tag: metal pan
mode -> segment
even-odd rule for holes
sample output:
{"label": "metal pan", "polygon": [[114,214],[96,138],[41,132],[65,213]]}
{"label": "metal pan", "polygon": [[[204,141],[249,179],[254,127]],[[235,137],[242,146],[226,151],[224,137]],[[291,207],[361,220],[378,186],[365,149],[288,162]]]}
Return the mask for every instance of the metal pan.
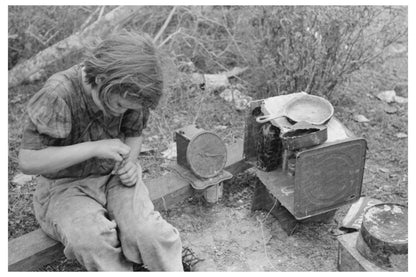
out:
{"label": "metal pan", "polygon": [[331,103],[327,100],[321,97],[310,95],[304,95],[293,99],[286,104],[282,113],[278,114],[273,114],[256,117],[256,121],[259,123],[264,123],[274,119],[282,117],[286,117],[290,123],[304,122],[316,125],[321,125],[326,123],[330,120],[334,113],[334,109]]}
{"label": "metal pan", "polygon": [[314,125],[307,123],[303,122],[299,122],[292,126],[291,130],[287,132],[280,135],[281,140],[283,148],[289,150],[295,150],[303,148],[308,148],[314,146],[319,145],[323,143],[327,140],[327,126],[323,125]]}

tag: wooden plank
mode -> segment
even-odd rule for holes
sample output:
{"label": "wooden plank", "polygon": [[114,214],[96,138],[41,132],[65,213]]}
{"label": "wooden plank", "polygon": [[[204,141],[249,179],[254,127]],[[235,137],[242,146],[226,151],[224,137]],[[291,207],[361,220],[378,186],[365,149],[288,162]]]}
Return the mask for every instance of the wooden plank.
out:
{"label": "wooden plank", "polygon": [[[146,185],[148,188],[150,196],[155,206],[155,209],[160,211],[168,208],[174,204],[182,201],[193,194],[193,190],[188,181],[180,177],[176,174],[172,172],[152,180],[145,181]],[[244,161],[243,156],[243,140],[237,140],[236,142],[227,146],[227,161],[224,168],[231,173],[235,174],[243,171],[253,166]]]}
{"label": "wooden plank", "polygon": [[[10,240],[8,245],[9,255],[8,266],[9,264],[9,271],[32,271],[57,259],[63,256],[63,248],[62,244],[50,238],[40,229],[34,231],[17,238]],[[155,179],[146,181],[145,182],[148,188],[150,197],[155,205],[155,209],[160,211],[168,208],[192,195],[193,190],[188,182],[173,173],[169,173]],[[239,140],[235,143],[227,146],[227,161],[225,169],[233,174],[236,174],[252,166],[248,164],[243,160],[243,141]]]}
{"label": "wooden plank", "polygon": [[379,267],[368,260],[361,255],[356,248],[356,243],[358,235],[358,232],[354,232],[348,234],[342,235],[337,237],[339,244],[338,259],[338,263],[337,267],[339,271],[360,271],[379,272],[386,271]]}
{"label": "wooden plank", "polygon": [[52,261],[57,259],[63,255],[63,245],[47,236],[41,229],[39,229],[12,240],[8,242],[8,248],[9,258],[8,256],[9,271],[28,271],[33,270],[42,266],[48,264]]}
{"label": "wooden plank", "polygon": [[155,210],[161,211],[167,209],[176,203],[180,202],[192,195],[193,191],[192,188],[188,182],[177,175],[173,173],[169,173],[154,180],[145,181],[147,188],[148,186],[149,193],[155,207]]}

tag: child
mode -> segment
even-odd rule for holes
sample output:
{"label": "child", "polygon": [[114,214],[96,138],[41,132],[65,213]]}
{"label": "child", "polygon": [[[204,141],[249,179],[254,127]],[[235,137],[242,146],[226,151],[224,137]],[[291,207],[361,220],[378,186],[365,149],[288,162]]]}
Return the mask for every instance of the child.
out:
{"label": "child", "polygon": [[141,180],[141,168],[137,159],[140,152],[142,131],[146,126],[150,109],[155,109],[162,94],[163,80],[154,45],[149,37],[127,32],[110,35],[91,51],[84,62],[49,78],[42,89],[33,96],[27,107],[28,121],[25,127],[19,158],[20,167],[23,173],[40,175],[34,199],[35,215],[42,229],[53,238],[63,243],[65,256],[70,259],[76,258],[88,271],[131,271],[134,263],[143,264],[151,271],[183,271],[181,256],[182,246],[178,231],[168,223],[155,211],[147,189]]}

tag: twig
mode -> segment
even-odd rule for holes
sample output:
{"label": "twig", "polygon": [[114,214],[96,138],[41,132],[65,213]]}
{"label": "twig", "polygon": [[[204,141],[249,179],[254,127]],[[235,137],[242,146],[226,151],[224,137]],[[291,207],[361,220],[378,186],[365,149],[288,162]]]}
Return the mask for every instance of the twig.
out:
{"label": "twig", "polygon": [[205,99],[206,94],[204,93],[202,93],[201,96],[201,98],[198,109],[193,121],[193,125],[197,124],[196,123],[196,121],[199,116],[202,106],[202,104]]}
{"label": "twig", "polygon": [[179,33],[181,33],[182,29],[181,26],[179,29],[170,35],[159,45],[158,44],[158,48],[162,47],[165,43],[167,43],[171,38]]}
{"label": "twig", "polygon": [[105,10],[105,6],[102,6],[99,14],[97,20],[99,20],[102,16]]}
{"label": "twig", "polygon": [[[223,25],[223,26],[228,34],[230,36],[231,40],[237,49],[241,56],[247,64],[247,62],[248,62],[244,55],[243,54],[239,46],[235,40],[234,36],[231,33],[226,25]],[[221,8],[222,13],[225,21],[226,21],[226,20],[223,8]]]}
{"label": "twig", "polygon": [[33,33],[29,30],[24,31],[30,36],[35,39],[44,46],[45,46],[45,45],[44,41],[40,37]]}
{"label": "twig", "polygon": [[271,266],[276,272],[277,270],[271,262],[267,251],[265,238],[263,228],[263,224],[266,220],[269,215],[275,207],[277,203],[277,199],[275,199],[275,201],[272,207],[266,215],[264,219],[262,221],[258,219],[257,219],[260,224],[262,234],[264,250],[266,257],[266,258]]}
{"label": "twig", "polygon": [[81,32],[87,25],[88,27],[88,25],[97,12],[101,9],[100,8],[99,6],[95,11],[92,12],[86,20],[81,26],[80,28]]}
{"label": "twig", "polygon": [[165,30],[167,26],[171,20],[174,13],[176,9],[176,6],[174,6],[171,11],[160,30],[159,31],[153,40],[155,43],[158,40]]}
{"label": "twig", "polygon": [[60,32],[58,29],[55,33],[46,40],[45,45],[47,45],[52,39],[56,37],[56,34],[57,36]]}

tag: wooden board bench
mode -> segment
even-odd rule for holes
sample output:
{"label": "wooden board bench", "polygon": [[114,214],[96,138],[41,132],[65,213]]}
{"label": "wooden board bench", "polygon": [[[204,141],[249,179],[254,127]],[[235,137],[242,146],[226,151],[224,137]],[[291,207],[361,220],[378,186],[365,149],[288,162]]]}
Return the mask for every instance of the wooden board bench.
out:
{"label": "wooden board bench", "polygon": [[[42,266],[50,263],[62,257],[63,255],[63,245],[47,236],[40,228],[22,236],[8,241],[8,271],[32,271]],[[155,205],[155,209],[160,211],[170,207],[175,204],[187,198],[192,195],[193,190],[189,183],[174,173],[169,173],[154,179],[150,180],[146,182],[149,191],[150,197]],[[243,160],[243,141],[239,140],[227,146],[227,161],[225,169],[233,174],[239,173],[252,166]]]}

